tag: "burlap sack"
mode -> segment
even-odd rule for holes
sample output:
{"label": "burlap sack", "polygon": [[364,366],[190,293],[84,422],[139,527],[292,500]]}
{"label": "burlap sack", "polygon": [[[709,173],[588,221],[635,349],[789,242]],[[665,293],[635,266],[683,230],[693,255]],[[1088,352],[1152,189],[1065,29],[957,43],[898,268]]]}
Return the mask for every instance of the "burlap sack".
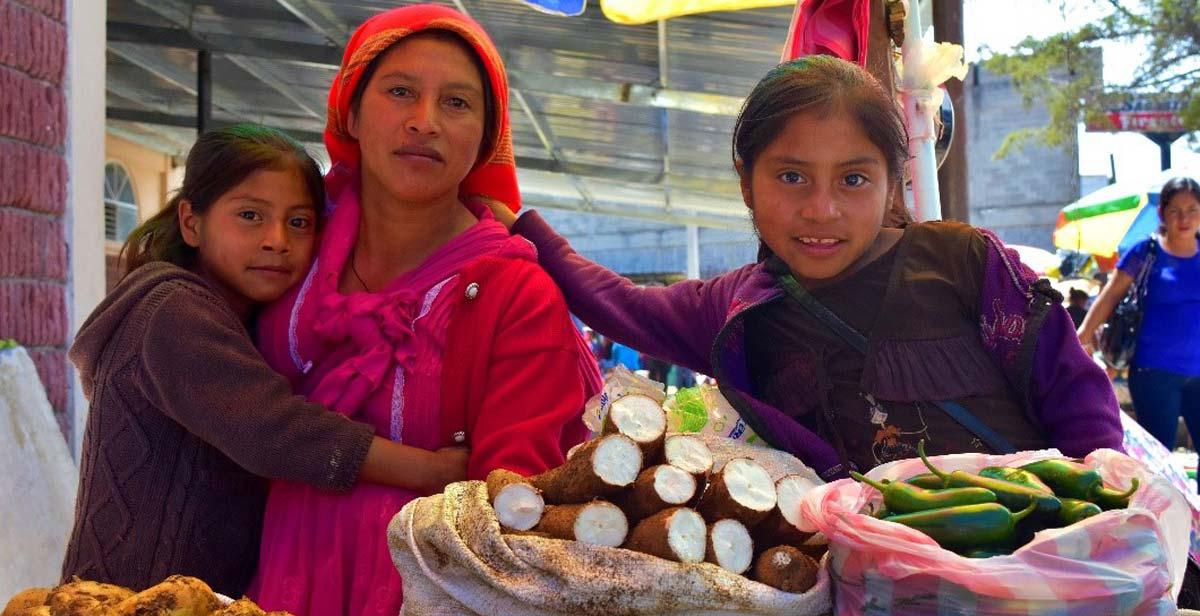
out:
{"label": "burlap sack", "polygon": [[[684,565],[621,549],[581,545],[574,542],[502,534],[482,482],[453,483],[443,494],[415,500],[406,505],[389,525],[388,538],[392,557],[404,580],[404,603],[401,616],[442,616],[470,614],[485,616],[616,615],[713,616],[758,614],[819,615],[831,612],[829,579],[823,566],[816,586],[805,594],[785,593],[708,564]],[[818,481],[811,471],[787,454],[724,441],[710,441],[718,465],[735,456],[755,457],[776,478],[788,473],[803,473]]]}

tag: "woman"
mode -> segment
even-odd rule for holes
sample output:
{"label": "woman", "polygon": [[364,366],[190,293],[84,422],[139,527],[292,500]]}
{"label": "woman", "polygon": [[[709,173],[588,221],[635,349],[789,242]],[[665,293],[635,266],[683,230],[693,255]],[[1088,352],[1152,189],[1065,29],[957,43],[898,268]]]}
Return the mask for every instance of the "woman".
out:
{"label": "woman", "polygon": [[1169,449],[1174,449],[1181,413],[1194,442],[1200,442],[1200,321],[1200,258],[1197,233],[1200,229],[1200,184],[1189,178],[1180,177],[1168,181],[1161,190],[1158,208],[1160,220],[1159,236],[1142,241],[1121,257],[1115,274],[1102,290],[1078,331],[1080,342],[1092,346],[1097,331],[1128,291],[1150,258],[1143,318],[1137,339],[1129,377],[1130,391],[1138,422]]}
{"label": "woman", "polygon": [[[326,143],[333,165],[326,178],[331,213],[314,264],[303,283],[264,312],[259,342],[265,357],[301,393],[402,442],[431,450],[455,443],[470,447],[467,478],[480,479],[499,466],[530,475],[560,464],[567,448],[587,436],[580,417],[585,400],[600,387],[594,361],[570,320],[562,296],[537,264],[533,248],[494,221],[485,201],[517,210],[518,196],[507,113],[507,83],[497,51],[480,27],[468,18],[444,7],[417,5],[381,13],[362,24],[351,39],[330,93]],[[415,491],[363,485],[342,496],[291,483],[276,482],[268,499],[259,570],[251,593],[265,608],[303,614],[397,614],[401,605],[401,582],[386,547],[386,527]]]}

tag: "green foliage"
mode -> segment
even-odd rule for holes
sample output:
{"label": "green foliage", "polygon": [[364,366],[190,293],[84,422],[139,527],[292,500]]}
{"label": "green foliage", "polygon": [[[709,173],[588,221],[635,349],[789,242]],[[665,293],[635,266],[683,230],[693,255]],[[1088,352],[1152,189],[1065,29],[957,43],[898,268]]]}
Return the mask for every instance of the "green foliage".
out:
{"label": "green foliage", "polygon": [[[1200,0],[1088,0],[1106,12],[1104,16],[1077,29],[1042,39],[1028,37],[1007,53],[995,53],[983,63],[987,69],[1010,77],[1027,106],[1040,99],[1049,109],[1050,119],[1047,125],[1036,129],[1023,129],[1008,135],[995,156],[1000,157],[1030,142],[1040,142],[1052,147],[1070,143],[1080,121],[1109,123],[1104,111],[1133,96],[1141,98],[1163,96],[1186,101],[1181,114],[1188,130],[1200,130],[1200,87]],[[1103,83],[1099,45],[1107,41],[1123,42],[1138,50],[1142,61],[1129,83]]]}
{"label": "green foliage", "polygon": [[0,351],[8,350],[9,349],[18,347],[19,345],[15,340],[11,339],[0,339]]}

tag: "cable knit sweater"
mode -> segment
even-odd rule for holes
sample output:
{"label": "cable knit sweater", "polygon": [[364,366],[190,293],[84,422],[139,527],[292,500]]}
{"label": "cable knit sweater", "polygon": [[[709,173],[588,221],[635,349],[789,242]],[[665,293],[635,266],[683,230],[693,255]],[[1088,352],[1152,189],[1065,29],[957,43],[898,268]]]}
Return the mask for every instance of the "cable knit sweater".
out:
{"label": "cable knit sweater", "polygon": [[121,282],[84,323],[70,352],[90,403],[83,447],[75,521],[63,566],[63,579],[74,576],[144,589],[175,573],[199,576],[219,592],[238,597],[248,584],[256,565],[267,483],[262,477],[286,479],[332,490],[346,490],[354,483],[371,441],[373,430],[294,395],[287,380],[268,368],[237,316],[203,279],[172,264],[154,263],[141,267]]}

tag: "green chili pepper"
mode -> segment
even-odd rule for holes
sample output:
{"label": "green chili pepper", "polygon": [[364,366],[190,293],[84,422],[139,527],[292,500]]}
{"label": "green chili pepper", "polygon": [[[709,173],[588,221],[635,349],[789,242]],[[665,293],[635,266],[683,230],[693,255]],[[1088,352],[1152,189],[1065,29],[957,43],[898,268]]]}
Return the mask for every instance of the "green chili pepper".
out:
{"label": "green chili pepper", "polygon": [[1099,505],[1104,509],[1127,508],[1130,497],[1136,492],[1140,483],[1137,478],[1131,479],[1131,487],[1124,492],[1105,487],[1100,475],[1096,470],[1072,460],[1058,459],[1047,459],[1024,465],[1021,468],[1034,474],[1054,490],[1055,494],[1063,497],[1089,501]]}
{"label": "green chili pepper", "polygon": [[1006,550],[1000,549],[977,548],[966,551],[963,555],[970,558],[987,558],[1001,556],[1006,556],[1011,554],[1011,552]]}
{"label": "green chili pepper", "polygon": [[894,513],[899,514],[973,504],[994,503],[997,499],[996,495],[987,489],[970,487],[929,490],[902,482],[880,483],[853,471],[849,474],[855,479],[877,489],[883,495],[886,508]]}
{"label": "green chili pepper", "polygon": [[1014,537],[1016,524],[1035,510],[1037,506],[1036,502],[1028,501],[1028,505],[1024,510],[1014,513],[999,503],[987,503],[961,506],[890,516],[885,520],[906,525],[922,532],[934,539],[943,549],[966,550],[977,548],[1005,546],[1011,544]]}
{"label": "green chili pepper", "polygon": [[1054,494],[1053,490],[1034,474],[1031,472],[1020,468],[1002,467],[987,467],[979,470],[978,475],[985,477],[1002,480],[1043,491],[1050,494]]}
{"label": "green chili pepper", "polygon": [[1053,493],[1032,488],[1000,479],[986,477],[960,470],[947,473],[933,466],[924,452],[924,440],[918,441],[918,455],[933,474],[942,477],[947,487],[981,487],[994,492],[999,502],[1012,511],[1020,511],[1033,501],[1038,512],[1047,514],[1056,513],[1062,505]]}
{"label": "green chili pepper", "polygon": [[904,480],[905,483],[928,489],[941,489],[946,487],[942,478],[932,473],[924,473]]}
{"label": "green chili pepper", "polygon": [[1102,513],[1101,507],[1094,503],[1083,500],[1067,498],[1060,499],[1063,507],[1059,510],[1058,520],[1061,525],[1065,527],[1087,518]]}

